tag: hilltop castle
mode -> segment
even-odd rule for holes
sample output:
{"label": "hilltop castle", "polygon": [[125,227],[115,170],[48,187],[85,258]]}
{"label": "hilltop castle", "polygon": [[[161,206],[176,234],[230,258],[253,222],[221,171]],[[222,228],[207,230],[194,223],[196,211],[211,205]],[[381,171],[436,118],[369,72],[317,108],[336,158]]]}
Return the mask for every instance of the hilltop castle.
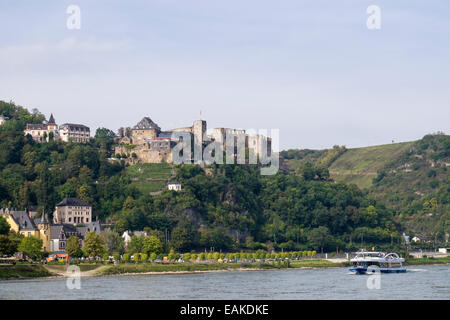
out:
{"label": "hilltop castle", "polygon": [[[174,147],[180,140],[173,140],[174,133],[186,135],[190,136],[198,145],[203,146],[206,142],[213,141],[219,142],[222,146],[222,150],[225,150],[226,142],[227,137],[232,137],[236,141],[239,135],[245,137],[245,146],[256,155],[261,155],[264,151],[269,157],[271,153],[271,139],[259,134],[251,135],[247,135],[245,130],[226,128],[214,128],[211,135],[207,135],[207,122],[204,120],[198,120],[194,121],[192,126],[173,129],[162,131],[160,127],[148,117],[144,117],[143,119],[130,129],[124,130],[123,128],[119,129],[117,144],[114,151],[116,156],[126,158],[133,163],[173,163],[172,152]],[[267,147],[267,151],[262,149]]]}

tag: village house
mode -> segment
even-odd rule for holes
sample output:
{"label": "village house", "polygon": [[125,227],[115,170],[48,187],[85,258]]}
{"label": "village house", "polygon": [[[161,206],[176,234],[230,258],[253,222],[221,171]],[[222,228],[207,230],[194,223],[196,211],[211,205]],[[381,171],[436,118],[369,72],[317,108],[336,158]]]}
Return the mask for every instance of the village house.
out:
{"label": "village house", "polygon": [[147,237],[149,236],[148,232],[144,231],[131,231],[125,230],[127,231],[124,231],[121,237],[123,238],[126,247],[128,245],[131,240],[132,235],[133,236],[140,237]]}
{"label": "village house", "polygon": [[168,190],[179,191],[181,191],[181,183],[177,181],[169,181],[167,187],[168,185]]}
{"label": "village house", "polygon": [[67,245],[67,241],[71,236],[75,236],[79,238],[80,246],[82,243],[82,237],[75,226],[67,224],[59,224],[50,226],[50,236],[51,240],[50,245],[50,251],[53,252],[57,251],[58,252],[65,252],[66,247]]}
{"label": "village house", "polygon": [[81,224],[87,224],[92,222],[92,206],[85,202],[77,198],[65,198],[64,200],[57,204],[53,216],[53,220],[54,224],[71,224],[75,226]]}
{"label": "village house", "polygon": [[3,125],[6,121],[7,119],[8,121],[8,118],[0,114],[0,125]]}
{"label": "village house", "polygon": [[6,220],[10,226],[11,231],[19,233],[24,236],[28,237],[32,236],[41,239],[43,242],[43,251],[50,251],[50,225],[45,215],[41,215],[41,217],[37,218],[31,218],[29,213],[25,211],[21,211],[11,210],[7,208],[5,209],[0,209],[0,213]]}
{"label": "village house", "polygon": [[37,142],[51,141],[51,139],[60,140],[67,142],[71,141],[79,143],[89,142],[90,138],[90,131],[89,127],[80,124],[76,124],[66,123],[58,127],[52,113],[48,122],[40,124],[26,124],[26,128],[24,132],[25,135],[29,135]]}
{"label": "village house", "polygon": [[59,136],[61,140],[65,142],[69,142],[69,141],[82,143],[89,142],[90,138],[90,131],[89,127],[80,124],[76,124],[64,123],[66,124],[62,124],[59,128]]}
{"label": "village house", "polygon": [[83,246],[86,235],[89,232],[94,232],[99,235],[102,230],[101,225],[99,221],[95,221],[90,223],[83,226],[75,226],[71,224],[55,224],[50,226],[50,251],[65,252],[67,243],[67,241],[71,236],[75,236],[79,238],[80,246]]}
{"label": "village house", "polygon": [[53,138],[57,140],[58,136],[57,126],[54,118],[52,113],[49,120],[49,121],[45,123],[41,124],[26,124],[25,135],[29,135],[37,142],[41,142],[48,141]]}

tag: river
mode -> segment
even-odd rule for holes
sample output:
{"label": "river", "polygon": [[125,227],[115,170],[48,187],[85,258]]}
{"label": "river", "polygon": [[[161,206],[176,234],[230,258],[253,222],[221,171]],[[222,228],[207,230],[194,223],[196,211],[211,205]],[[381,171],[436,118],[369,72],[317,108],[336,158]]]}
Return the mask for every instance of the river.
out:
{"label": "river", "polygon": [[[0,299],[140,299],[224,299],[228,300],[241,299],[354,299],[450,299],[450,265],[437,265],[435,266],[409,266],[406,274],[382,274],[378,281],[373,276],[348,274],[347,268],[270,270],[262,271],[240,271],[186,274],[144,275],[132,275],[93,277],[80,278],[80,289],[67,289],[67,279],[62,278],[14,280],[0,281]],[[367,282],[373,289],[368,288]]]}

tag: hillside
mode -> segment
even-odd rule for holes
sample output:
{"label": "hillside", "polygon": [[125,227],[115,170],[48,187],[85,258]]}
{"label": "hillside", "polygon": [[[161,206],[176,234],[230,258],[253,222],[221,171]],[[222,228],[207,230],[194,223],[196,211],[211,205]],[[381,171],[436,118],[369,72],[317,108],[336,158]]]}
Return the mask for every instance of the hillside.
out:
{"label": "hillside", "polygon": [[410,149],[413,142],[406,142],[404,143],[399,143],[367,147],[361,148],[349,149],[333,162],[329,168],[330,176],[336,181],[349,183],[353,183],[362,189],[369,188],[373,185],[373,179],[377,177],[378,171],[383,169],[388,164],[396,159],[402,154]]}
{"label": "hillside", "polygon": [[[326,166],[329,171],[329,177],[335,181],[356,184],[359,188],[369,190],[374,194],[387,191],[405,193],[414,198],[429,194],[438,187],[448,181],[448,173],[447,168],[450,164],[450,136],[442,134],[428,135],[419,140],[415,141],[359,148],[346,149],[340,146],[341,153],[335,151],[339,149],[336,145],[333,149],[323,150],[290,150],[281,152],[285,165],[293,172],[300,174],[304,171],[304,166],[308,163],[316,167]],[[330,154],[336,154],[333,159]]]}
{"label": "hillside", "polygon": [[126,176],[128,176],[132,182],[131,181],[131,185],[136,187],[138,190],[144,194],[148,194],[152,192],[158,192],[164,189],[169,181],[171,177],[174,177],[174,171],[172,165],[164,163],[158,164],[138,164],[126,167]]}
{"label": "hillside", "polygon": [[[56,204],[66,197],[76,197],[92,205],[95,218],[101,220],[113,220],[113,231],[122,232],[128,230],[146,230],[160,238],[166,249],[172,248],[177,251],[208,250],[236,251],[266,249],[334,251],[337,247],[346,250],[354,250],[362,237],[367,245],[387,246],[400,245],[402,226],[396,222],[392,210],[371,199],[354,185],[337,184],[327,178],[327,167],[344,152],[345,148],[337,147],[318,156],[321,168],[311,171],[307,180],[297,175],[287,175],[281,171],[273,176],[262,176],[258,167],[251,165],[211,165],[204,168],[194,165],[140,164],[129,166],[122,160],[111,160],[115,133],[105,127],[97,129],[94,137],[85,143],[66,142],[52,139],[39,144],[23,131],[26,123],[42,123],[46,118],[36,110],[31,113],[26,109],[12,103],[0,102],[0,113],[9,119],[0,126],[0,207],[10,207],[21,209],[36,206],[51,219]],[[174,178],[182,183],[182,190],[178,192],[168,190],[164,187],[168,179]],[[324,178],[316,182],[315,175]]]}
{"label": "hillside", "polygon": [[[439,134],[427,135],[417,141],[350,149],[340,148],[341,152],[336,152],[338,146],[328,150],[291,150],[281,152],[284,164],[296,175],[311,176],[311,170],[316,179],[327,179],[356,185],[367,192],[368,196],[383,203],[388,207],[393,209],[408,233],[427,238],[444,237],[450,227],[450,185],[448,168],[450,164],[450,135]],[[327,163],[328,172],[324,172],[323,166]],[[335,158],[330,158],[329,154],[336,154]]]}

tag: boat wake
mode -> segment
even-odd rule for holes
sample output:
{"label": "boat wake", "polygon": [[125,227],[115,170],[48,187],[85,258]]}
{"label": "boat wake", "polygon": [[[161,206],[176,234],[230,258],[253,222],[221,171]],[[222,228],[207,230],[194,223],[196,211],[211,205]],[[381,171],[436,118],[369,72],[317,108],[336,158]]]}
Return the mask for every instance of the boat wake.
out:
{"label": "boat wake", "polygon": [[425,269],[413,269],[407,268],[407,272],[424,272],[428,270]]}

